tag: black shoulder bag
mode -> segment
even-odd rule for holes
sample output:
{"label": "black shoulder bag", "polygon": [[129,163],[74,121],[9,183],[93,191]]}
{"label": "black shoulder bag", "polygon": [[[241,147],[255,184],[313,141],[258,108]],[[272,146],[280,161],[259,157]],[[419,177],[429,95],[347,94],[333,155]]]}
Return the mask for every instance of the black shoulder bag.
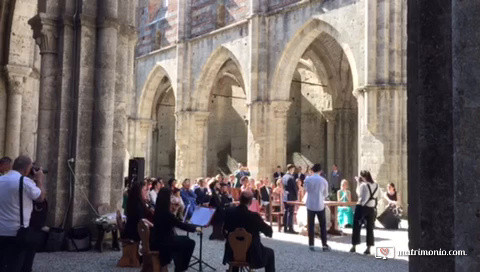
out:
{"label": "black shoulder bag", "polygon": [[20,179],[19,184],[19,195],[20,217],[20,227],[17,233],[16,237],[19,244],[25,246],[25,247],[29,247],[31,243],[34,239],[34,234],[30,228],[29,227],[25,228],[24,225],[23,204],[23,191],[24,183],[23,181],[24,177],[23,175]]}

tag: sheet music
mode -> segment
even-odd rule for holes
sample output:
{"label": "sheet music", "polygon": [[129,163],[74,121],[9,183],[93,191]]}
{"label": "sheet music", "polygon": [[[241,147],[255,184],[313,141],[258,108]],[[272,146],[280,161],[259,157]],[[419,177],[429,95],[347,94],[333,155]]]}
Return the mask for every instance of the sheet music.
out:
{"label": "sheet music", "polygon": [[192,224],[201,227],[207,227],[209,224],[215,212],[215,208],[209,208],[198,206],[197,205],[190,220],[191,225]]}

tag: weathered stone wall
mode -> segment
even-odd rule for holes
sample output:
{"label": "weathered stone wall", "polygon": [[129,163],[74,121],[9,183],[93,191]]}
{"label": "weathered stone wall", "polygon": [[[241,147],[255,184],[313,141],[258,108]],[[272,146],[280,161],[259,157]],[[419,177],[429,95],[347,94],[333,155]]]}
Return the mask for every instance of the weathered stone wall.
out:
{"label": "weathered stone wall", "polygon": [[[395,182],[402,192],[406,189],[405,86],[405,1],[249,1],[247,20],[224,26],[214,22],[218,16],[216,6],[224,4],[228,6],[228,1],[187,1],[179,7],[179,44],[156,51],[137,59],[137,82],[136,109],[131,111],[132,126],[142,126],[142,132],[130,134],[131,146],[140,146],[141,153],[146,153],[151,145],[150,127],[147,115],[138,115],[139,111],[151,112],[151,107],[145,98],[156,92],[159,84],[152,76],[160,67],[171,80],[176,99],[176,174],[178,178],[204,176],[208,168],[208,148],[216,138],[207,127],[217,116],[209,107],[212,93],[216,93],[216,77],[224,64],[230,60],[234,62],[243,81],[247,108],[247,163],[255,176],[268,176],[277,164],[287,164],[287,140],[300,137],[298,150],[324,163],[328,172],[335,161],[350,179],[361,169],[371,170],[374,177],[384,187],[387,182]],[[299,127],[293,128],[287,123],[289,107],[298,107],[292,99],[291,86],[301,89],[303,105],[313,104],[314,111],[302,107]],[[321,112],[323,128],[311,131],[311,135],[325,135],[309,137],[307,115],[315,111]],[[305,61],[317,63],[311,75],[294,76],[300,64],[305,65]],[[291,82],[295,79],[327,85],[324,96],[313,85]],[[231,129],[229,122],[223,122],[223,129]],[[295,131],[297,136],[286,135]],[[406,203],[406,193],[401,196]],[[237,1],[239,7],[244,4]]]}
{"label": "weathered stone wall", "polygon": [[179,0],[140,0],[137,10],[137,18],[138,44],[136,50],[136,56],[144,55],[154,50],[174,44],[177,40],[177,22],[178,8]]}
{"label": "weathered stone wall", "polygon": [[[37,160],[50,171],[47,176],[49,208],[49,224],[57,226],[66,219],[66,225],[88,224],[97,213],[101,214],[120,208],[123,189],[124,164],[127,158],[127,112],[130,107],[128,98],[133,94],[133,56],[136,33],[134,29],[136,1],[66,1],[62,3],[51,1],[43,1],[36,15],[28,21],[33,30],[33,36],[39,46],[41,54],[41,69],[38,120]],[[70,165],[74,171],[74,175],[69,171],[69,159],[75,160]],[[70,195],[72,205],[68,214]]]}

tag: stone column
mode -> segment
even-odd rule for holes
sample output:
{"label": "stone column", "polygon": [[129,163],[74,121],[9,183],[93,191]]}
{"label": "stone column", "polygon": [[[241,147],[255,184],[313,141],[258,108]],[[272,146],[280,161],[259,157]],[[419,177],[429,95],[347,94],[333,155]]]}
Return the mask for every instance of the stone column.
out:
{"label": "stone column", "polygon": [[272,165],[271,167],[267,152],[268,150],[266,145],[267,141],[266,135],[267,133],[267,125],[268,121],[265,122],[265,118],[269,108],[267,102],[258,101],[248,105],[249,120],[248,127],[248,166],[251,173],[252,177],[270,177]]}
{"label": "stone column", "polygon": [[32,27],[35,39],[40,48],[41,60],[40,91],[38,122],[38,128],[36,161],[40,162],[44,168],[48,169],[54,163],[51,154],[55,134],[54,129],[56,125],[55,120],[57,105],[57,96],[56,92],[57,88],[58,71],[57,48],[57,23],[55,18],[44,13],[40,13],[30,20],[29,23]]}
{"label": "stone column", "polygon": [[117,51],[112,49],[117,48],[117,36],[118,30],[117,7],[118,1],[114,0],[106,0],[100,2],[99,9],[97,15],[97,39],[98,39],[96,51],[96,73],[95,82],[96,82],[93,131],[94,135],[93,150],[93,170],[91,192],[93,203],[96,209],[103,207],[110,209],[110,201],[111,183],[113,135],[116,70]]}
{"label": "stone column", "polygon": [[332,170],[332,167],[334,163],[336,163],[335,159],[336,161],[335,151],[336,141],[338,140],[335,133],[336,113],[335,111],[332,111],[328,112],[323,112],[327,122],[327,144],[326,148],[327,152],[326,164],[327,165],[323,166],[323,170],[328,178]]}
{"label": "stone column", "polygon": [[[359,118],[360,122],[359,127],[359,170],[365,169],[370,170],[374,179],[384,188],[391,182],[399,185],[399,188],[406,188],[407,181],[406,172],[406,159],[407,155],[406,150],[406,94],[404,85],[385,85],[383,86],[366,86],[363,90],[359,92]],[[407,203],[407,191],[402,192],[403,203]]]}
{"label": "stone column", "polygon": [[145,158],[145,176],[150,174],[150,159],[149,160],[150,155],[150,151],[152,134],[152,130],[155,125],[155,121],[148,119],[136,119],[133,124],[135,132],[134,133],[135,142],[134,157],[141,157]]}
{"label": "stone column", "polygon": [[5,148],[5,155],[15,159],[20,153],[21,128],[22,118],[22,101],[23,91],[26,87],[28,77],[32,70],[32,68],[12,65],[7,65],[6,70],[8,81],[8,92],[7,117],[6,121],[7,126]]}
{"label": "stone column", "polygon": [[479,93],[480,63],[478,57],[478,46],[480,39],[477,26],[480,22],[480,1],[419,1],[409,0],[408,5],[408,33],[409,41],[407,62],[408,80],[408,148],[409,208],[409,247],[413,249],[434,250],[465,250],[466,256],[409,256],[409,271],[480,271],[480,206],[479,165],[480,149],[479,124],[480,112]]}
{"label": "stone column", "polygon": [[270,139],[270,153],[269,158],[271,158],[270,167],[271,167],[270,172],[272,172],[277,165],[281,165],[283,169],[286,165],[287,161],[287,119],[287,115],[291,102],[289,101],[271,101],[270,106],[270,118],[266,118],[268,133],[268,139]]}
{"label": "stone column", "polygon": [[207,175],[206,174],[207,168],[207,157],[208,123],[209,112],[197,111],[182,111],[176,113],[176,131],[175,135],[176,145],[176,160],[175,175],[178,180],[181,180],[185,178],[191,178],[191,179]]}
{"label": "stone column", "polygon": [[[406,26],[405,14],[406,8],[405,1],[381,1],[367,0],[366,5],[366,31],[367,31],[365,48],[367,69],[365,71],[366,84],[357,92],[359,115],[359,170],[365,169],[370,170],[374,179],[380,183],[382,189],[386,188],[387,183],[392,182],[402,188],[406,188],[406,140],[406,87],[405,64],[406,36],[405,32]],[[402,190],[403,203],[406,203],[407,192]]]}

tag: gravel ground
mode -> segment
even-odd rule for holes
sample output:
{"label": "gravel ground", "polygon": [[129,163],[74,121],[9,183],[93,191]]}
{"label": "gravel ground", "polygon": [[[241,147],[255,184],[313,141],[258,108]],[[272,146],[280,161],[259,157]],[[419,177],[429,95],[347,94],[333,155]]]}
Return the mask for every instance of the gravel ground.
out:
{"label": "gravel ground", "polygon": [[[332,252],[323,252],[319,250],[312,252],[308,250],[308,238],[304,236],[279,233],[274,233],[273,239],[262,237],[263,244],[274,249],[276,261],[276,271],[284,272],[301,271],[320,271],[345,272],[349,271],[362,272],[382,271],[395,272],[408,271],[408,258],[383,260],[375,258],[375,248],[372,248],[372,255],[366,256],[359,254],[365,250],[365,243],[357,247],[358,254],[349,253],[351,237],[351,229],[345,229],[346,236],[337,237],[328,236],[328,243],[332,248]],[[67,272],[86,271],[90,272],[101,271],[140,271],[140,269],[130,268],[116,268],[116,264],[122,253],[115,251],[107,250],[102,253],[98,253],[94,251],[78,253],[65,252],[47,253],[40,253],[36,255],[33,272],[47,272],[58,271]],[[375,229],[376,246],[395,246],[396,251],[408,249],[408,234],[406,230],[388,231],[381,229]],[[224,242],[203,240],[203,259],[219,271],[225,271],[228,267],[221,264],[224,248]],[[189,235],[196,241],[195,256],[198,256],[199,240],[197,235]],[[208,236],[212,230],[206,229],[204,238]],[[365,231],[362,229],[362,241],[365,241]],[[174,271],[172,262],[169,267],[169,271]],[[316,245],[321,245],[321,241],[317,238]],[[213,270],[203,268],[207,272]],[[196,271],[192,269],[188,271]]]}

